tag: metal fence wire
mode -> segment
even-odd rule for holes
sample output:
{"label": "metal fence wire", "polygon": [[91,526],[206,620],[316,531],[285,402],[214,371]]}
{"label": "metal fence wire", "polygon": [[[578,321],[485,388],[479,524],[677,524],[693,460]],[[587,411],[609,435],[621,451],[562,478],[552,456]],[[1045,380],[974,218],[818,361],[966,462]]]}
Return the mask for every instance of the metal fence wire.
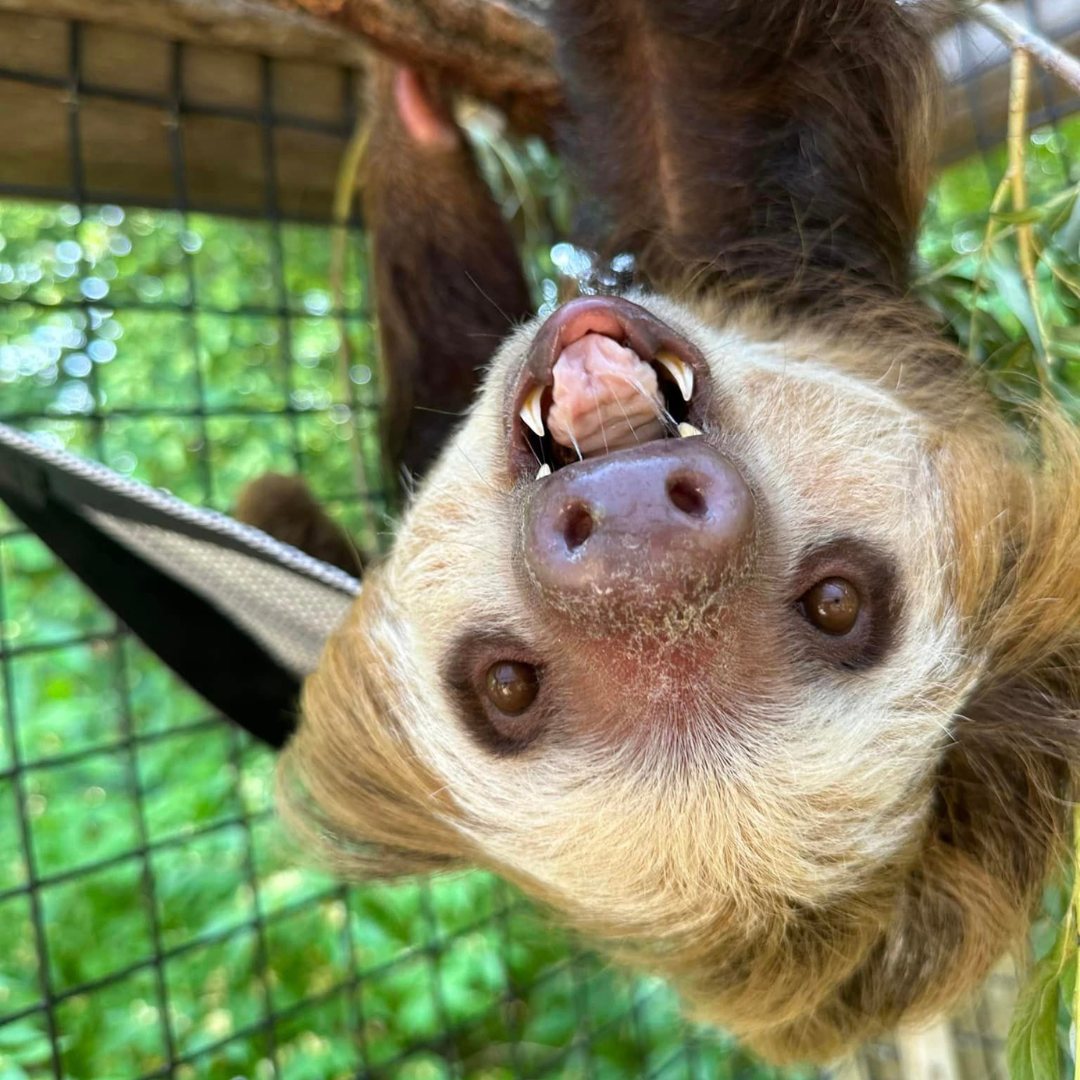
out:
{"label": "metal fence wire", "polygon": [[[329,1078],[684,1078],[773,1076],[723,1037],[687,1026],[665,984],[620,973],[565,938],[506,885],[485,874],[359,889],[301,870],[278,834],[267,792],[272,752],[216,716],[168,672],[5,511],[0,512],[0,1078],[325,1080]],[[269,469],[305,472],[317,493],[369,550],[388,529],[374,446],[379,398],[361,223],[350,222],[341,307],[330,289],[330,194],[340,152],[356,123],[354,73],[169,42],[57,19],[0,13],[0,322],[0,419],[204,506],[228,511],[242,483]],[[968,1078],[1005,1076],[1000,1044],[1015,987],[1004,973],[970,1014],[942,1032]],[[904,1045],[885,1042],[845,1066],[845,1076],[884,1080],[907,1075]],[[1043,87],[1044,120],[1053,123],[1071,107]],[[999,139],[975,112],[976,145],[989,150]],[[351,347],[347,380],[336,369],[343,335]],[[977,64],[967,94],[979,102]],[[372,464],[358,482],[356,460]]]}

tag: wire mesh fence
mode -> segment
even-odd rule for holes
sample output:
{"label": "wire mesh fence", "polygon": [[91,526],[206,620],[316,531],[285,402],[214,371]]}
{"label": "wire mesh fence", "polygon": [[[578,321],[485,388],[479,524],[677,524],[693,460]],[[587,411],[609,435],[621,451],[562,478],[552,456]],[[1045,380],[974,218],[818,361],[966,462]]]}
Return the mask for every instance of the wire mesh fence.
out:
{"label": "wire mesh fence", "polygon": [[[775,1076],[721,1036],[687,1026],[665,984],[616,971],[560,934],[505,884],[485,874],[357,890],[301,869],[277,832],[267,791],[272,752],[216,717],[0,507],[0,1079],[120,1077],[303,1080],[361,1076],[410,1080],[534,1078],[759,1078]],[[354,74],[165,42],[59,20],[0,15],[0,36],[15,43],[0,66],[0,143],[12,152],[0,165],[0,419],[203,506],[228,511],[242,483],[269,469],[305,472],[315,491],[367,550],[378,549],[388,528],[376,433],[380,399],[361,222],[350,221],[341,289],[330,286],[333,234],[327,220],[338,157],[356,122]],[[964,1077],[1004,1076],[1000,1036],[1014,982],[1003,974],[987,999],[950,1030]],[[882,1080],[904,1075],[904,1045],[884,1042],[847,1067],[851,1076]],[[1045,87],[1046,120],[1055,122],[1073,106]]]}

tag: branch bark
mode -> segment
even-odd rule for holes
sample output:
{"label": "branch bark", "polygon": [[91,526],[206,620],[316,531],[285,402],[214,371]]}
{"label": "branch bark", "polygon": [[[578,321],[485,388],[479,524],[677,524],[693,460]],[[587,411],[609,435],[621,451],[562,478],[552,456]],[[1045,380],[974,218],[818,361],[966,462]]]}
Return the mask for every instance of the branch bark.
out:
{"label": "branch bark", "polygon": [[516,129],[545,132],[563,97],[553,65],[554,44],[543,22],[548,0],[297,0],[308,11],[331,20],[367,38],[381,51],[404,62],[437,70],[449,82],[504,109]]}
{"label": "branch bark", "polygon": [[1026,28],[1010,16],[995,3],[975,0],[967,5],[968,12],[972,18],[981,23],[1014,49],[1023,51],[1044,69],[1060,78],[1080,94],[1080,61],[1040,35]]}

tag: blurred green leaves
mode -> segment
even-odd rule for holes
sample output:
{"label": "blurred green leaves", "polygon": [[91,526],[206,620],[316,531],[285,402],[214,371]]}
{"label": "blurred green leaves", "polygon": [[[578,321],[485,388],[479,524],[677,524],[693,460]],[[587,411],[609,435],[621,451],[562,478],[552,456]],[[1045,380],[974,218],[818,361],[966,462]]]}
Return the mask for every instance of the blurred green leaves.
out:
{"label": "blurred green leaves", "polygon": [[[1080,159],[1080,117],[1073,117],[1053,129],[1038,129],[1025,140],[1024,170],[1031,206],[990,214],[994,189],[1005,168],[1005,151],[974,157],[951,168],[941,178],[930,201],[920,246],[924,267],[918,286],[923,298],[943,316],[957,341],[987,374],[989,384],[1008,406],[1034,400],[1046,389],[1070,410],[1076,411],[1080,392],[1080,333]],[[1017,249],[1018,232],[1029,228],[1036,259],[1032,289],[1024,281]]]}
{"label": "blurred green leaves", "polygon": [[1070,870],[1071,882],[1054,882],[1045,891],[1042,909],[1031,930],[1031,950],[1035,963],[1025,982],[1014,1013],[1006,1049],[1010,1080],[1069,1080],[1076,1075],[1077,966],[1078,958],[1077,920],[1080,915],[1080,875],[1075,871],[1080,862],[1080,811],[1073,810],[1073,858]]}

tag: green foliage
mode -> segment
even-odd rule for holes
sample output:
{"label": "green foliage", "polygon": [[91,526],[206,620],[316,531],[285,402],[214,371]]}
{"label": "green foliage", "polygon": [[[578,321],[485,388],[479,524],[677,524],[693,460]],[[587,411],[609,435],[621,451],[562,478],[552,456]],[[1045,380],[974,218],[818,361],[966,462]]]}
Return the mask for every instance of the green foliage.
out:
{"label": "green foliage", "polygon": [[[1080,115],[1062,123],[1057,129],[1039,129],[1025,142],[1025,170],[1030,206],[990,214],[995,188],[1005,168],[1005,150],[961,162],[943,174],[930,203],[920,250],[926,266],[920,285],[925,299],[946,318],[950,330],[972,358],[990,375],[990,384],[1008,405],[1035,400],[1046,388],[1070,410],[1076,411],[1080,389],[1080,160]],[[1017,243],[1020,230],[1029,228],[1036,260],[1032,288],[1025,282]]]}
{"label": "green foliage", "polygon": [[1063,924],[1054,947],[1036,966],[1030,977],[1017,1007],[1008,1043],[1008,1067],[1012,1080],[1042,1080],[1060,1075],[1061,1053],[1058,1042],[1059,1014],[1064,1004],[1060,994],[1062,978],[1066,963],[1067,941],[1075,935],[1070,922]]}
{"label": "green foliage", "polygon": [[[1031,949],[1035,962],[1023,988],[1014,1013],[1006,1049],[1010,1080],[1070,1080],[1076,1076],[1076,1059],[1073,1026],[1077,1013],[1077,916],[1080,912],[1080,881],[1075,872],[1077,851],[1074,851],[1071,890],[1062,881],[1051,884],[1044,894],[1042,910],[1031,929]],[[1078,818],[1074,812],[1074,830]]]}

